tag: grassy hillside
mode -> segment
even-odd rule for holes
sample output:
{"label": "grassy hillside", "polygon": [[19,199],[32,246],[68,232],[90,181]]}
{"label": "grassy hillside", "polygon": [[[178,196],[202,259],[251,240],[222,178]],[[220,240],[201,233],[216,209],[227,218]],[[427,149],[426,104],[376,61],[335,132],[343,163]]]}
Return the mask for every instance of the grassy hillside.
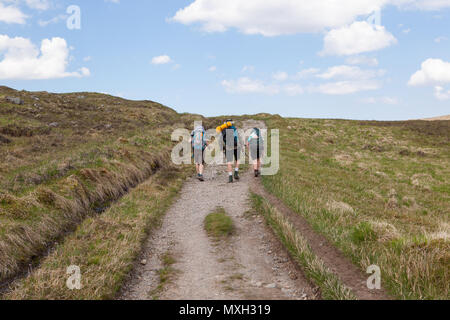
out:
{"label": "grassy hillside", "polygon": [[[44,259],[39,267],[29,276],[14,284],[13,289],[1,298],[5,299],[31,299],[74,300],[87,299],[91,300],[115,298],[133,267],[142,250],[142,246],[151,231],[160,224],[161,219],[177,194],[190,171],[171,170],[158,172],[115,203],[102,214],[89,217],[78,227],[76,231],[69,235]],[[79,266],[82,276],[82,290],[69,290],[66,285],[68,277],[66,270],[71,265]]]}
{"label": "grassy hillside", "polygon": [[438,117],[423,119],[429,121],[446,120],[450,120],[450,115],[447,115],[445,116]]}
{"label": "grassy hillside", "polygon": [[277,117],[269,117],[266,122],[270,128],[279,128],[281,132],[281,170],[278,175],[264,178],[263,182],[266,188],[281,199],[292,209],[305,217],[318,232],[322,233],[364,270],[373,263],[381,267],[384,285],[395,297],[409,299],[448,299],[450,282],[449,272],[450,258],[450,121],[372,122],[329,120],[284,119]]}
{"label": "grassy hillside", "polygon": [[[175,128],[192,128],[194,120],[202,119],[208,128],[215,128],[219,119],[206,119],[198,115],[182,114],[152,101],[130,101],[106,95],[91,93],[60,94],[20,92],[0,86],[0,285],[38,264],[31,276],[19,281],[4,299],[97,299],[114,298],[136,259],[149,230],[157,224],[193,168],[174,167],[169,160],[172,146],[170,135]],[[407,299],[449,299],[450,228],[450,121],[370,122],[335,120],[282,119],[276,115],[243,116],[237,120],[254,118],[265,120],[268,127],[281,129],[281,169],[278,175],[263,178],[264,186],[307,220],[364,270],[371,264],[380,265],[383,275],[383,284],[395,297]],[[85,290],[71,291],[65,287],[66,269],[70,265],[79,265],[83,271]]]}
{"label": "grassy hillside", "polygon": [[101,213],[114,201],[158,171],[163,170],[169,171],[174,170],[169,160],[171,147],[170,134],[175,127],[192,127],[194,119],[202,118],[192,115],[180,115],[168,108],[150,101],[129,101],[105,95],[91,93],[59,94],[20,92],[0,86],[0,282],[21,272],[36,257],[45,252],[49,245],[67,232],[72,230],[87,217]]}

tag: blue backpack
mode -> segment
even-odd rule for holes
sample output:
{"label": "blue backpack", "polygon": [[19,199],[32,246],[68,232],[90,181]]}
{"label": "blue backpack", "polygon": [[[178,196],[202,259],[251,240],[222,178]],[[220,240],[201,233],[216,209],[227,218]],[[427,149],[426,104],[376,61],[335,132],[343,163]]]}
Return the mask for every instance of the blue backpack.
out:
{"label": "blue backpack", "polygon": [[205,133],[204,129],[199,129],[201,128],[194,130],[193,134],[192,135],[192,146],[194,150],[203,150],[206,148]]}
{"label": "blue backpack", "polygon": [[250,143],[254,143],[258,144],[259,147],[260,143],[262,146],[264,143],[264,141],[259,128],[254,128],[248,139],[249,144]]}

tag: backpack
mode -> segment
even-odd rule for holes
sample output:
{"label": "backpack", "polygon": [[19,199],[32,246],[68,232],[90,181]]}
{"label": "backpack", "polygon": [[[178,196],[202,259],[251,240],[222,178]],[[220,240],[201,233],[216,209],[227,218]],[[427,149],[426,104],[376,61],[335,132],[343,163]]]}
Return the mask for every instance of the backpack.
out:
{"label": "backpack", "polygon": [[264,148],[264,141],[259,128],[254,128],[251,133],[248,139],[248,142],[251,146],[259,148]]}
{"label": "backpack", "polygon": [[227,129],[222,131],[223,140],[224,144],[224,148],[226,148],[227,144],[226,137],[227,139],[227,131],[232,129],[233,130],[234,140],[234,145],[235,149],[237,147],[239,143],[239,139],[238,132],[235,126],[233,126]]}
{"label": "backpack", "polygon": [[204,150],[206,146],[205,136],[205,132],[203,128],[198,128],[193,132],[192,137],[192,145],[193,149],[198,150]]}
{"label": "backpack", "polygon": [[257,139],[262,139],[261,136],[260,129],[258,128],[254,128],[253,131],[253,133],[255,133],[257,137]]}
{"label": "backpack", "polygon": [[249,142],[253,141],[257,141],[259,143],[263,143],[263,139],[261,135],[260,129],[255,127],[250,135],[248,140]]}

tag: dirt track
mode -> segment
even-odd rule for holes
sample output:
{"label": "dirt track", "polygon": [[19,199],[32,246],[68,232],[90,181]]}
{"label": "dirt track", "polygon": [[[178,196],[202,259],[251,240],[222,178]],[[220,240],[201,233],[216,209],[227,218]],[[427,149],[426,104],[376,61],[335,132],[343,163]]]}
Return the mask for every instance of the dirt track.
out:
{"label": "dirt track", "polygon": [[[160,282],[159,272],[163,267],[162,257],[169,252],[175,259],[173,279],[163,286],[162,291],[157,295],[159,299],[192,299],[196,300],[215,299],[316,299],[316,289],[308,282],[265,224],[262,217],[251,214],[249,200],[249,187],[255,178],[249,172],[244,174],[239,182],[228,184],[224,166],[208,166],[205,172],[206,181],[202,183],[193,178],[186,182],[178,200],[167,213],[162,227],[149,238],[140,260],[147,260],[146,265],[138,264],[129,283],[125,286],[120,299],[151,299]],[[237,231],[230,239],[217,243],[208,238],[203,226],[204,218],[218,207],[223,207],[232,218]],[[261,123],[246,122],[245,129],[250,128]]]}
{"label": "dirt track", "polygon": [[[220,299],[238,300],[242,299],[285,300],[303,300],[320,298],[320,294],[315,286],[308,281],[266,224],[263,217],[252,213],[249,198],[250,190],[269,200],[295,227],[308,242],[314,252],[325,264],[331,270],[338,275],[345,286],[350,287],[358,299],[368,300],[389,299],[384,290],[374,292],[367,289],[366,282],[367,278],[357,267],[322,236],[317,234],[304,219],[286,207],[280,200],[266,192],[250,171],[243,174],[239,182],[232,184],[227,183],[226,167],[222,166],[208,166],[205,171],[206,181],[202,183],[193,178],[186,182],[178,200],[167,213],[160,229],[151,235],[146,244],[140,260],[146,260],[146,264],[137,264],[130,281],[125,285],[119,298],[127,300],[161,299],[203,300]],[[203,226],[205,217],[219,207],[223,207],[232,218],[237,231],[230,239],[217,243],[208,238]],[[168,253],[175,258],[171,280],[155,295],[155,290],[160,283],[160,271],[164,267],[162,259]],[[255,126],[264,127],[262,123],[246,121],[244,130]]]}

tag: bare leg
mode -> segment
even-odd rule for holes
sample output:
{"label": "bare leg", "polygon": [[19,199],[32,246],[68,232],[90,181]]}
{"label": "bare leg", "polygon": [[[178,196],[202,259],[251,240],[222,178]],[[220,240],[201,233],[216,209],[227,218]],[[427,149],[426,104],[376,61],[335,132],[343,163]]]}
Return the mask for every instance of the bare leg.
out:
{"label": "bare leg", "polygon": [[198,165],[198,173],[201,175],[203,175],[204,170],[204,166],[205,165],[202,164]]}
{"label": "bare leg", "polygon": [[232,173],[233,169],[233,163],[229,162],[228,164],[227,162],[227,171],[228,173]]}
{"label": "bare leg", "polygon": [[258,160],[254,160],[253,162],[253,166],[255,171],[258,170]]}

